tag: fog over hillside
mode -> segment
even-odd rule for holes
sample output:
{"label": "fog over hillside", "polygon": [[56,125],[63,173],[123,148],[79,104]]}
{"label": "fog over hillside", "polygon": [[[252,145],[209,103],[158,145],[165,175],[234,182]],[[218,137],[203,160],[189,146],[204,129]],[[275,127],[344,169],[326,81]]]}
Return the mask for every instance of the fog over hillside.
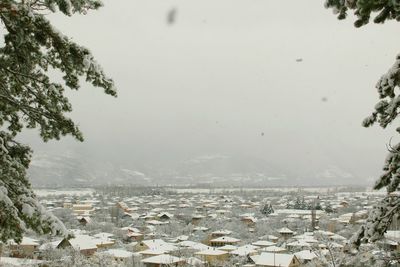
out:
{"label": "fog over hillside", "polygon": [[[119,97],[114,100],[86,84],[77,92],[68,92],[75,110],[70,116],[78,122],[85,137],[85,143],[78,143],[69,138],[43,145],[34,131],[24,133],[19,140],[33,145],[35,152],[30,174],[33,184],[114,183],[157,183],[164,184],[238,180],[238,184],[258,183],[263,184],[273,183],[278,178],[286,183],[301,184],[331,184],[352,183],[371,184],[380,173],[390,136],[398,137],[392,128],[383,131],[377,127],[367,129],[361,128],[361,121],[370,114],[378,97],[374,87],[377,80],[392,64],[398,51],[398,38],[400,31],[397,24],[373,25],[360,29],[353,28],[351,20],[339,21],[325,9],[321,1],[313,0],[305,4],[298,1],[222,1],[123,1],[123,10],[120,1],[107,0],[103,9],[84,16],[67,17],[51,15],[51,19],[62,32],[90,48],[105,70],[116,81]],[[176,8],[176,18],[173,24],[166,23],[166,16],[172,8]]]}
{"label": "fog over hillside", "polygon": [[269,160],[260,158],[237,155],[232,156],[219,154],[198,156],[191,158],[150,162],[145,160],[139,160],[122,157],[107,159],[107,156],[91,152],[81,153],[66,150],[61,152],[47,151],[36,151],[29,170],[30,179],[34,186],[65,186],[118,184],[155,185],[179,185],[236,186],[281,186],[298,185],[302,186],[327,185],[344,185],[349,184],[368,185],[367,171],[357,172],[345,165],[334,165],[333,161],[320,161],[322,165],[302,164],[283,164],[272,156]]}

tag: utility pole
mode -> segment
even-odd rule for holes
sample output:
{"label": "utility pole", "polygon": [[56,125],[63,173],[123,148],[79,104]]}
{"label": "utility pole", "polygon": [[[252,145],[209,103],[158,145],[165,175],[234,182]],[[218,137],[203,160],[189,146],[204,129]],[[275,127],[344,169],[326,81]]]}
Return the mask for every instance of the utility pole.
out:
{"label": "utility pole", "polygon": [[312,204],[311,217],[311,228],[313,232],[315,230],[317,225],[316,224],[316,211],[315,209],[316,205],[316,201],[315,198]]}

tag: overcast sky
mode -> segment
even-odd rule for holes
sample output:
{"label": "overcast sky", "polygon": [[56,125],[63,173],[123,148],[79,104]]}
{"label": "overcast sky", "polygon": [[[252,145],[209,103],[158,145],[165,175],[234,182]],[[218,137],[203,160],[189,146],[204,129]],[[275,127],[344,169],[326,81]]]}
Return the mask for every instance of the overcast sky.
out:
{"label": "overcast sky", "polygon": [[[118,99],[107,96],[100,90],[84,83],[80,91],[70,94],[74,109],[71,115],[79,124],[86,140],[83,144],[69,140],[43,145],[33,136],[25,136],[26,142],[33,142],[36,150],[63,150],[67,147],[76,151],[101,156],[102,160],[135,162],[140,161],[149,164],[166,164],[203,155],[216,154],[260,158],[283,165],[292,170],[303,167],[321,169],[334,165],[364,175],[368,180],[379,174],[386,152],[385,144],[396,134],[393,127],[382,131],[378,126],[366,129],[361,126],[361,121],[372,111],[378,96],[374,87],[377,80],[393,63],[400,48],[400,26],[394,22],[355,29],[352,17],[345,21],[338,21],[331,11],[324,8],[322,0],[290,1],[253,0],[185,0],[181,1],[157,0],[105,0],[103,8],[85,15],[69,17],[54,15],[49,16],[56,27],[77,42],[89,48],[107,73],[114,79],[118,90]],[[175,24],[167,24],[167,13],[176,8]]]}

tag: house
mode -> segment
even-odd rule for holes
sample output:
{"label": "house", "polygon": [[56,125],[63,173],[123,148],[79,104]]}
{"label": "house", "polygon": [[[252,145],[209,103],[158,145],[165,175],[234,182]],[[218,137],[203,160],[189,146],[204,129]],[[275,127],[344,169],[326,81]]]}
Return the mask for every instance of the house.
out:
{"label": "house", "polygon": [[225,261],[229,258],[229,254],[227,251],[223,251],[218,249],[212,248],[213,249],[208,249],[198,252],[195,253],[195,255],[199,256],[202,260],[207,262],[208,264],[213,265],[217,263]]}
{"label": "house", "polygon": [[303,263],[301,264],[306,264],[311,261],[315,258],[317,258],[317,255],[313,252],[310,250],[304,250],[294,253],[297,258]]}
{"label": "house", "polygon": [[87,216],[77,216],[77,219],[80,224],[84,226],[85,226],[90,223],[91,223],[91,218]]}
{"label": "house", "polygon": [[161,239],[153,239],[149,240],[144,240],[139,243],[135,246],[135,250],[138,251],[144,251],[148,250],[159,251],[170,252],[178,249],[177,248],[177,247],[169,243],[168,243]]}
{"label": "house", "polygon": [[180,266],[184,266],[186,261],[182,258],[177,257],[165,254],[161,254],[163,255],[159,255],[151,257],[141,260],[142,263],[147,267],[159,267],[166,266],[164,267]]}
{"label": "house", "polygon": [[128,232],[126,236],[127,236],[127,238],[133,241],[139,241],[143,240],[144,237],[143,234],[135,232]]}
{"label": "house", "polygon": [[279,229],[278,231],[282,238],[286,240],[287,239],[288,239],[293,236],[294,232],[288,228],[286,227]]}
{"label": "house", "polygon": [[389,230],[384,234],[385,240],[384,238],[383,243],[384,247],[390,250],[395,251],[397,250],[398,252],[400,249],[400,244],[399,246],[400,238],[400,231],[398,230]]}
{"label": "house", "polygon": [[164,254],[168,254],[170,251],[160,247],[158,248],[154,248],[141,251],[138,253],[144,258],[146,258],[155,256]]}
{"label": "house", "polygon": [[178,243],[178,245],[180,248],[184,248],[195,251],[199,251],[209,249],[210,247],[202,243],[186,240],[187,241],[182,241]]}
{"label": "house", "polygon": [[234,250],[229,253],[236,256],[240,256],[242,257],[256,254],[257,252],[258,247],[257,246],[249,245],[245,245],[240,247],[235,250]]}
{"label": "house", "polygon": [[40,244],[39,244],[37,240],[27,237],[23,237],[21,242],[18,245],[14,240],[10,240],[8,243],[11,254],[13,257],[24,258],[33,258],[35,253],[36,251],[37,253]]}
{"label": "house", "polygon": [[214,247],[221,247],[227,245],[233,245],[238,243],[239,241],[240,243],[240,239],[235,238],[227,236],[224,236],[220,237],[210,240],[210,245]]}
{"label": "house", "polygon": [[293,254],[281,254],[264,252],[259,255],[255,255],[250,257],[254,262],[257,267],[277,267],[275,266],[284,267],[296,267],[300,266],[300,262],[297,257]]}
{"label": "house", "polygon": [[94,235],[94,240],[98,248],[107,248],[113,246],[115,243],[115,239],[110,238],[113,237],[113,234],[107,233],[99,233]]}
{"label": "house", "polygon": [[242,222],[249,226],[254,226],[256,224],[257,220],[255,217],[251,216],[243,216],[241,219]]}
{"label": "house", "polygon": [[161,220],[162,221],[164,221],[172,219],[174,215],[170,213],[166,212],[161,212],[163,213],[159,213],[157,216],[157,218]]}
{"label": "house", "polygon": [[144,236],[139,229],[132,227],[125,227],[121,228],[122,231],[126,231],[126,239],[133,241],[142,241],[144,238]]}
{"label": "house", "polygon": [[146,213],[139,216],[140,219],[143,219],[147,221],[151,220],[155,220],[157,218],[157,214],[152,212],[148,213]]}
{"label": "house", "polygon": [[90,256],[94,254],[97,250],[98,248],[95,241],[93,237],[86,235],[75,235],[75,237],[68,240],[67,239],[63,239],[52,243],[53,247],[58,248],[65,248],[70,247],[86,256]]}

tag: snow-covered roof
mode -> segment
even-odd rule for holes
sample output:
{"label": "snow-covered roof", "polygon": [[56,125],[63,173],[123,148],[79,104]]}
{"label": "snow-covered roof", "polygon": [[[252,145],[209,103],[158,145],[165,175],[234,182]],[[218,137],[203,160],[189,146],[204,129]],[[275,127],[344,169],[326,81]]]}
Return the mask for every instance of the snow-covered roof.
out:
{"label": "snow-covered roof", "polygon": [[302,240],[298,240],[287,244],[287,246],[292,247],[310,247],[310,244],[305,242],[305,241]]}
{"label": "snow-covered roof", "polygon": [[164,222],[156,220],[149,220],[145,222],[152,225],[157,225],[168,224],[168,222]]}
{"label": "snow-covered roof", "polygon": [[210,240],[212,242],[229,243],[235,243],[240,242],[240,239],[239,239],[232,237],[227,236],[223,236],[221,237],[220,237]]}
{"label": "snow-covered roof", "polygon": [[141,262],[145,263],[160,264],[164,264],[164,265],[177,263],[182,262],[184,262],[184,259],[182,258],[177,257],[165,254],[161,254],[163,255],[159,255],[151,257],[141,260]]}
{"label": "snow-covered roof", "polygon": [[256,265],[267,266],[277,266],[286,267],[290,266],[291,263],[295,255],[291,254],[270,253],[269,253],[264,253],[255,256],[251,256],[251,258],[255,263]]}
{"label": "snow-covered roof", "polygon": [[205,218],[205,216],[200,214],[193,214],[192,218],[195,219],[200,219]]}
{"label": "snow-covered roof", "polygon": [[397,246],[398,246],[399,243],[396,241],[394,241],[389,239],[386,239],[382,240],[383,243],[388,245]]}
{"label": "snow-covered roof", "polygon": [[225,245],[223,246],[218,248],[219,250],[230,251],[236,250],[238,247],[233,245],[227,244],[229,245]]}
{"label": "snow-covered roof", "polygon": [[57,248],[57,246],[64,240],[62,239],[60,240],[53,241],[51,242],[43,243],[39,248],[39,250],[53,249]]}
{"label": "snow-covered roof", "polygon": [[321,235],[330,236],[334,235],[334,233],[329,231],[317,230],[319,231],[315,231],[314,233],[321,234]]}
{"label": "snow-covered roof", "polygon": [[258,238],[261,240],[278,240],[279,238],[277,236],[271,235],[265,235]]}
{"label": "snow-covered roof", "polygon": [[257,218],[256,218],[253,216],[245,216],[247,217],[242,217],[242,220],[249,220],[253,222],[257,222],[258,221]]}
{"label": "snow-covered roof", "polygon": [[198,252],[194,253],[197,255],[210,256],[218,256],[228,254],[228,252],[227,251],[223,251],[218,249],[213,248],[215,249],[208,249]]}
{"label": "snow-covered roof", "polygon": [[259,251],[272,252],[281,252],[286,251],[286,249],[282,247],[272,246],[268,246],[270,247],[267,247],[259,249]]}
{"label": "snow-covered roof", "polygon": [[259,248],[257,246],[249,245],[244,245],[246,246],[242,246],[235,250],[230,252],[230,254],[236,255],[239,256],[245,256],[256,253],[258,251],[255,249]]}
{"label": "snow-covered roof", "polygon": [[400,241],[400,231],[398,230],[389,230],[383,235],[387,238],[391,240],[398,241]]}
{"label": "snow-covered roof", "polygon": [[170,213],[166,212],[161,212],[163,213],[160,213],[156,216],[159,218],[166,217],[170,218],[174,217],[174,215]]}
{"label": "snow-covered roof", "polygon": [[277,231],[281,234],[293,234],[294,232],[288,228],[286,227],[284,227],[280,229]]}
{"label": "snow-covered roof", "polygon": [[163,249],[159,248],[155,248],[153,249],[149,249],[137,252],[140,254],[143,255],[157,255],[166,254],[170,251]]}
{"label": "snow-covered roof", "polygon": [[210,234],[217,235],[229,235],[233,232],[232,231],[226,230],[218,230],[213,232]]}
{"label": "snow-covered roof", "polygon": [[68,240],[74,249],[79,250],[97,249],[96,240],[92,237],[88,235],[75,235],[75,237]]}
{"label": "snow-covered roof", "polygon": [[196,250],[202,250],[209,249],[210,247],[204,244],[198,242],[190,241],[183,241],[177,244],[180,245],[178,246],[190,248]]}
{"label": "snow-covered roof", "polygon": [[155,250],[172,251],[177,250],[177,248],[175,245],[168,243],[161,239],[153,239],[149,240],[143,240],[142,243],[146,245],[149,249]]}
{"label": "snow-covered roof", "polygon": [[133,256],[133,253],[126,250],[120,249],[110,249],[103,252],[104,254],[108,254],[116,258],[129,258]]}
{"label": "snow-covered roof", "polygon": [[143,234],[135,232],[128,232],[127,235],[129,237],[138,237],[143,236]]}
{"label": "snow-covered roof", "polygon": [[[18,245],[27,246],[39,246],[38,240],[31,238],[27,237],[23,237],[21,243]],[[17,244],[14,240],[10,240],[7,242],[11,245],[17,245]]]}
{"label": "snow-covered roof", "polygon": [[185,235],[181,235],[177,237],[176,236],[176,240],[181,241],[185,241],[189,239],[189,236]]}
{"label": "snow-covered roof", "polygon": [[110,233],[103,232],[101,233],[95,234],[94,237],[101,239],[108,239],[114,236],[114,235]]}
{"label": "snow-covered roof", "polygon": [[198,231],[207,231],[210,229],[206,227],[196,227],[194,228],[193,229],[193,230]]}
{"label": "snow-covered roof", "polygon": [[252,245],[258,246],[261,247],[265,247],[275,245],[275,243],[267,240],[259,240],[257,241],[252,243]]}
{"label": "snow-covered roof", "polygon": [[304,260],[311,260],[317,257],[317,255],[315,253],[310,250],[301,250],[303,251],[296,252],[295,255],[297,258]]}

